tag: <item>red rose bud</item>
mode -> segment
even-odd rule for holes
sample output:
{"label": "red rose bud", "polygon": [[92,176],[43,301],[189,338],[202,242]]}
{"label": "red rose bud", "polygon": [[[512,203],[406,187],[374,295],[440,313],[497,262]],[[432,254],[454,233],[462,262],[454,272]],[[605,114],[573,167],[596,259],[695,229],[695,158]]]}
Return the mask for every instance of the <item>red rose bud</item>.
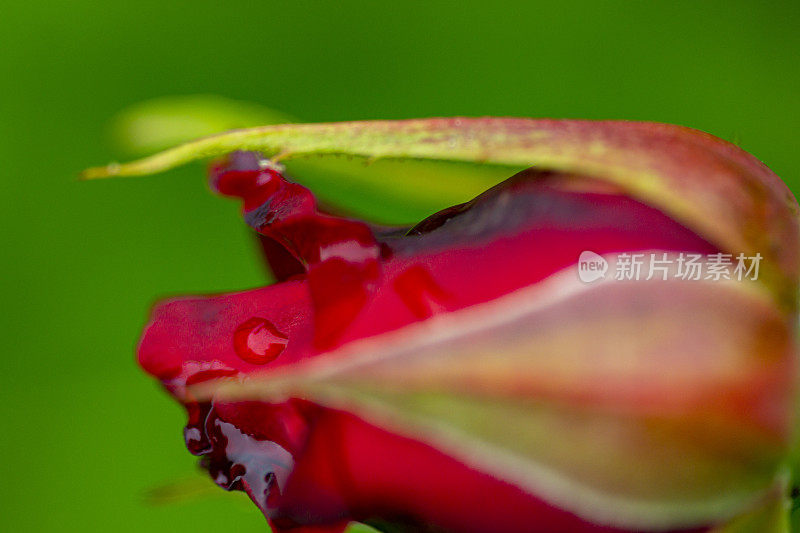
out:
{"label": "red rose bud", "polygon": [[[325,152],[535,164],[468,202],[438,212],[411,227],[389,228],[322,212],[309,190],[292,182],[253,152],[235,152],[212,169],[212,185],[221,193],[242,198],[245,221],[257,232],[278,284],[230,295],[173,299],[156,306],[139,347],[139,363],[188,408],[187,444],[221,487],[246,491],[277,531],[339,531],[352,519],[403,530],[464,532],[699,531],[766,523],[782,510],[781,477],[789,452],[794,414],[798,264],[797,204],[780,180],[758,161],[730,144],[692,130],[659,124],[495,119],[438,120],[265,127],[202,140],[140,162],[92,173],[136,174],[163,169],[183,161],[243,147],[271,155]],[[641,274],[630,268],[647,258]]]}

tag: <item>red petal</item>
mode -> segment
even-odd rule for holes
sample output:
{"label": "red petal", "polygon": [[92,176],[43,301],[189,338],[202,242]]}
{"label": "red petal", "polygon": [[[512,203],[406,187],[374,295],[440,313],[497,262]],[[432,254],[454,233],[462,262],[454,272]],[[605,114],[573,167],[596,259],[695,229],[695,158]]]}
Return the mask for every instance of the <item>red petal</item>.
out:
{"label": "red petal", "polygon": [[[429,522],[458,531],[510,530],[536,519],[544,530],[597,531],[606,530],[555,508],[509,484],[475,470],[425,444],[387,432],[352,415],[292,399],[284,403],[196,403],[185,386],[222,375],[243,376],[264,368],[291,365],[343,344],[396,329],[420,319],[485,302],[541,280],[574,263],[584,249],[601,254],[652,249],[711,253],[714,247],[662,213],[589,179],[526,171],[468,203],[439,213],[405,231],[380,230],[361,222],[319,213],[310,193],[269,169],[245,168],[258,160],[242,154],[232,160],[233,169],[217,168],[215,181],[220,191],[244,197],[245,219],[265,237],[270,257],[283,277],[294,274],[293,278],[267,288],[223,296],[175,299],[161,304],[154,311],[139,348],[141,366],[161,380],[191,410],[186,442],[194,452],[205,455],[206,464],[221,485],[243,489],[277,524],[338,523],[347,518],[379,516],[397,521]],[[291,476],[286,480],[275,474],[287,456],[292,457]],[[242,355],[243,346],[254,347],[255,355]],[[491,494],[491,512],[481,512]],[[285,347],[275,352],[285,336]]]}

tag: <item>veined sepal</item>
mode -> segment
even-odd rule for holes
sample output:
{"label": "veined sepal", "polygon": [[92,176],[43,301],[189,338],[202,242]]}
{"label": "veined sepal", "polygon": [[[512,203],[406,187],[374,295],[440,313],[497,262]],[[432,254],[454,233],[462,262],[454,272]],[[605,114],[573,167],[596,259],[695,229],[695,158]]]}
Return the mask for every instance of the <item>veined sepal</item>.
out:
{"label": "veined sepal", "polygon": [[370,158],[427,159],[481,163],[550,170],[595,178],[618,186],[626,193],[666,213],[729,253],[761,254],[765,259],[761,279],[770,288],[780,305],[791,311],[797,310],[797,284],[800,273],[800,234],[797,202],[781,180],[757,159],[732,144],[702,132],[668,124],[638,122],[456,117],[452,118],[279,125],[236,130],[199,139],[133,162],[89,169],[82,174],[85,179],[153,174],[194,160],[223,155],[236,150],[253,150],[281,160],[316,154],[343,154]]}
{"label": "veined sepal", "polygon": [[354,414],[378,426],[428,444],[479,470],[494,476],[592,522],[641,530],[665,530],[724,522],[760,501],[773,485],[786,456],[792,420],[790,395],[794,389],[794,339],[791,327],[761,285],[736,282],[636,281],[581,284],[573,268],[492,302],[434,317],[392,332],[359,340],[313,359],[230,382],[205,383],[192,393],[222,401],[254,399],[276,402],[295,397]]}

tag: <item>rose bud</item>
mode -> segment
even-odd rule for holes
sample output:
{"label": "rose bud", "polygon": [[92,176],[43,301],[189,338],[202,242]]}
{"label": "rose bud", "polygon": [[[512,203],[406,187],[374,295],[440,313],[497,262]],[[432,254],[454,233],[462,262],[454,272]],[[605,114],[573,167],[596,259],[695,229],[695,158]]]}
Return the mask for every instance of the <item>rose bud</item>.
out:
{"label": "rose bud", "polygon": [[[189,411],[185,442],[221,487],[245,491],[278,531],[339,531],[352,520],[393,531],[504,532],[656,531],[781,530],[794,418],[798,265],[797,203],[778,177],[738,147],[697,131],[662,124],[508,119],[434,119],[430,120],[262,127],[205,138],[138,162],[89,171],[88,177],[150,173],[199,157],[231,154],[212,167],[212,186],[222,194],[242,198],[244,219],[256,231],[277,284],[234,294],[173,299],[156,306],[139,346],[139,362]],[[466,203],[440,211],[409,227],[383,227],[321,211],[309,189],[294,183],[260,155],[288,157],[316,153],[341,153],[371,157],[426,158],[532,166]],[[700,257],[709,274],[688,278],[671,268],[654,275],[620,276],[622,258],[649,257],[684,268],[687,257]],[[736,277],[736,258],[759,258],[758,271]],[[588,280],[581,276],[582,258],[601,269]],[[713,262],[728,259],[731,266],[710,276]],[[617,257],[616,271],[602,271]]]}

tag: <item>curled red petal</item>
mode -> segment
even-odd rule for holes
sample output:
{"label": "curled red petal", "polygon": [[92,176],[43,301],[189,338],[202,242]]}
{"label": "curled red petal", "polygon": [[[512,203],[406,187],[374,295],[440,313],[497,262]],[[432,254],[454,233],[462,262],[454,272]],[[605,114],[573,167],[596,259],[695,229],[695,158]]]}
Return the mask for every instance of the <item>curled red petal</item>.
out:
{"label": "curled red petal", "polygon": [[[272,168],[262,168],[253,154],[239,154],[214,171],[214,183],[221,192],[243,197],[245,219],[258,231],[270,257],[285,280],[271,287],[229,295],[176,299],[157,306],[139,347],[140,363],[188,407],[190,419],[186,429],[187,445],[203,459],[213,478],[225,488],[245,490],[278,528],[306,524],[339,524],[342,520],[380,518],[417,527],[428,524],[454,531],[482,531],[499,524],[511,531],[516,524],[539,520],[543,530],[602,531],[614,529],[594,524],[498,478],[477,470],[431,446],[364,421],[353,414],[297,399],[274,402],[232,402],[194,398],[187,387],[213,378],[240,380],[263,369],[288,368],[341,346],[392,331],[424,319],[487,302],[543,280],[574,263],[581,251],[590,249],[600,254],[651,249],[712,253],[717,248],[662,213],[622,194],[618,188],[584,177],[527,170],[465,204],[445,210],[407,229],[388,229],[320,212],[308,189],[289,182]],[[489,494],[496,495],[491,514],[464,514],[464,508],[477,508]]]}

